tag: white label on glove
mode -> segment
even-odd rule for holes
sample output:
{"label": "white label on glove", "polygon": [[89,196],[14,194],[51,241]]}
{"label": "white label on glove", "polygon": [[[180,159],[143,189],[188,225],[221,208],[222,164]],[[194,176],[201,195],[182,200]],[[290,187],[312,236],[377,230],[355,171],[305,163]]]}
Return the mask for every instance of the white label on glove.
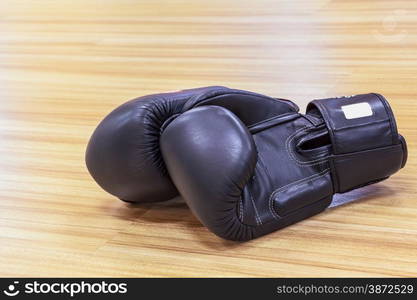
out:
{"label": "white label on glove", "polygon": [[369,103],[365,102],[354,104],[342,106],[341,108],[344,113],[346,119],[353,119],[365,117],[374,115],[373,114],[372,109]]}

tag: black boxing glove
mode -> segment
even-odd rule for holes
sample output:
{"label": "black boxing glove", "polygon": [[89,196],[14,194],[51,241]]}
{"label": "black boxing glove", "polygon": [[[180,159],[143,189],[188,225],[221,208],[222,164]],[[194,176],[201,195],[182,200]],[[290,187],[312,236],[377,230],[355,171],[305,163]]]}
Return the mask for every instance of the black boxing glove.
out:
{"label": "black boxing glove", "polygon": [[246,91],[231,89],[219,86],[214,86],[167,93],[144,96],[130,101],[122,105],[109,114],[98,126],[91,138],[86,151],[86,164],[91,175],[103,189],[125,201],[132,202],[145,202],[167,200],[176,196],[178,192],[168,175],[160,152],[159,143],[160,133],[166,121],[192,108],[203,105],[221,106],[234,113],[245,125],[249,126],[279,114],[298,111],[298,107],[290,101],[282,99],[277,99]]}
{"label": "black boxing glove", "polygon": [[170,120],[161,135],[161,147],[166,166],[177,188],[193,212],[206,227],[220,237],[232,240],[249,240],[271,232],[321,212],[329,206],[335,193],[341,193],[385,179],[404,166],[407,158],[406,142],[398,133],[393,114],[386,100],[379,94],[367,94],[355,96],[312,101],[308,106],[306,116],[295,112],[288,112],[249,126],[227,108],[212,106],[205,106],[192,109]]}

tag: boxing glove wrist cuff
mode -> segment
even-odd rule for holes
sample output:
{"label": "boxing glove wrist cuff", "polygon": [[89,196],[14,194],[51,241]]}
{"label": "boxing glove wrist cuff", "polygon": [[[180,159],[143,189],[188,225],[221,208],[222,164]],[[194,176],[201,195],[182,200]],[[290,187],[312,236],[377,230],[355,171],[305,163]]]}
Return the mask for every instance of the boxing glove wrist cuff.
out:
{"label": "boxing glove wrist cuff", "polygon": [[332,154],[329,158],[334,188],[334,192],[343,192],[381,180],[388,177],[400,169],[405,163],[406,146],[402,138],[398,133],[392,111],[388,103],[384,97],[378,94],[365,94],[348,97],[314,100],[307,106],[307,114],[311,114],[321,116],[326,124],[332,147]]}

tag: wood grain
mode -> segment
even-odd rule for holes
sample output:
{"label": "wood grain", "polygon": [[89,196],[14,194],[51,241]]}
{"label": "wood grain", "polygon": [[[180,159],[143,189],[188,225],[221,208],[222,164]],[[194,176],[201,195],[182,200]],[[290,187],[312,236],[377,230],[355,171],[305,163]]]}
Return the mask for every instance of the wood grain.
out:
{"label": "wood grain", "polygon": [[[99,1],[85,0],[23,1],[1,0],[0,8],[0,276],[350,276],[417,276],[417,20],[417,1],[307,1],[252,1],[232,0],[192,1],[170,0],[136,1]],[[151,93],[218,84],[292,99],[303,107],[310,99],[375,91],[384,94],[390,101],[397,118],[399,130],[408,140],[409,158],[406,168],[385,182],[367,188],[360,201],[336,208],[277,232],[247,243],[226,242],[216,237],[199,224],[180,199],[161,204],[128,206],[102,191],[89,176],[84,165],[84,148],[97,123],[113,108],[131,98]]]}

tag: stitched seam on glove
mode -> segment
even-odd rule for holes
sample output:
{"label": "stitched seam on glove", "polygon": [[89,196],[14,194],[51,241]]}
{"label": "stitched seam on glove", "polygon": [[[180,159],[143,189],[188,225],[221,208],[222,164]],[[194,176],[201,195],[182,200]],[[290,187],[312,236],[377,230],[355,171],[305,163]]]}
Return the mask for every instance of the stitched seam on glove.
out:
{"label": "stitched seam on glove", "polygon": [[252,204],[254,208],[256,223],[257,221],[257,225],[262,225],[262,222],[259,216],[254,200],[251,192],[249,188],[248,190],[248,194],[249,193]]}
{"label": "stitched seam on glove", "polygon": [[[306,126],[298,130],[287,138],[286,141],[285,146],[288,153],[291,159],[297,163],[298,165],[305,166],[310,166],[317,165],[324,162],[328,160],[328,158],[327,157],[321,158],[319,158],[315,160],[311,160],[301,161],[297,159],[292,149],[291,148],[291,144],[292,142],[300,132],[305,131],[307,131],[312,127]],[[323,153],[327,153],[327,151],[325,152],[319,152],[318,155]]]}
{"label": "stitched seam on glove", "polygon": [[[255,218],[257,225],[258,226],[263,224],[254,201],[252,194],[248,185],[250,181],[254,181],[257,175],[253,175],[249,181],[246,184],[244,188],[248,187],[247,188],[254,210],[255,214]],[[271,178],[270,174],[268,170],[264,164],[260,154],[258,151],[258,159],[254,170],[258,169],[257,168],[262,170],[266,173],[267,177]],[[246,226],[250,226],[254,227],[254,225],[245,224],[243,220],[243,202],[242,195],[239,200],[239,219],[241,223],[242,224]],[[243,194],[243,189],[242,192]]]}

